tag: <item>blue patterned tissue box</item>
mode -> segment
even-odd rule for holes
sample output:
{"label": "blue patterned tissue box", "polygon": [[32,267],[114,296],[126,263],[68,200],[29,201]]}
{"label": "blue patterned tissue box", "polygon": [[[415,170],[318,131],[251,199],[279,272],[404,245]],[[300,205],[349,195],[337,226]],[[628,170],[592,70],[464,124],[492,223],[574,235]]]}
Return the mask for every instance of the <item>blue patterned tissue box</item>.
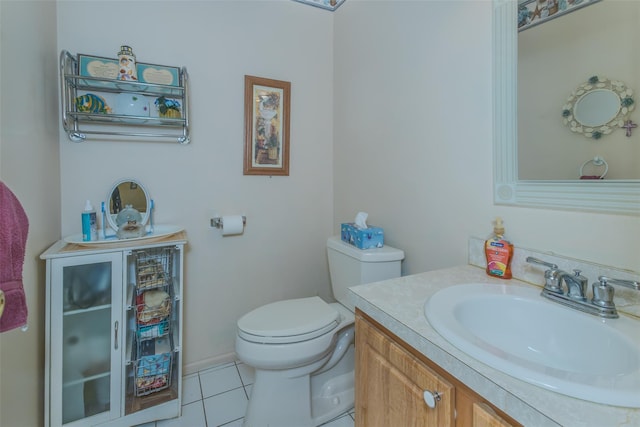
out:
{"label": "blue patterned tissue box", "polygon": [[360,249],[381,248],[384,244],[384,232],[382,228],[376,227],[369,227],[365,229],[357,228],[354,223],[341,223],[341,240],[355,246]]}

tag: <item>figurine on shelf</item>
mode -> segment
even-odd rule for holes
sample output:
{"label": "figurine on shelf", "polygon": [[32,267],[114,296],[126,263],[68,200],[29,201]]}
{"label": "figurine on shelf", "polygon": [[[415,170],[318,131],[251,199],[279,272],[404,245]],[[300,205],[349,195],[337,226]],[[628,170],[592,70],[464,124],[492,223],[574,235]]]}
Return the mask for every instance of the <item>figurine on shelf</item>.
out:
{"label": "figurine on shelf", "polygon": [[90,93],[85,94],[75,98],[75,102],[76,108],[78,112],[91,113],[96,113],[107,114],[111,113],[111,108],[108,106],[103,98],[97,95]]}
{"label": "figurine on shelf", "polygon": [[177,100],[168,99],[162,96],[155,100],[155,104],[159,112],[160,117],[167,118],[181,118],[180,104]]}
{"label": "figurine on shelf", "polygon": [[118,76],[119,80],[132,81],[137,81],[137,76],[136,59],[131,47],[122,45],[118,55],[119,63],[119,71]]}
{"label": "figurine on shelf", "polygon": [[133,208],[132,205],[126,205],[125,208],[118,213],[116,219],[116,223],[118,227],[116,235],[119,239],[126,239],[143,237],[146,233],[145,227],[142,221],[142,216],[139,211]]}

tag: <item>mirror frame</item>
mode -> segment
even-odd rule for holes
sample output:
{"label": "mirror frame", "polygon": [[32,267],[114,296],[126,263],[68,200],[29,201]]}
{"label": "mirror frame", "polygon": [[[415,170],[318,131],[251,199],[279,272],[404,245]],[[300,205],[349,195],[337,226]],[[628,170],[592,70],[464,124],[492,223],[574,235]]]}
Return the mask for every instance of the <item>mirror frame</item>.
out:
{"label": "mirror frame", "polygon": [[119,227],[117,225],[110,211],[110,203],[111,197],[116,188],[120,185],[127,182],[136,183],[138,187],[142,190],[145,196],[146,200],[146,211],[143,213],[141,213],[142,217],[142,223],[146,229],[150,216],[151,204],[151,200],[148,192],[144,185],[143,185],[138,181],[134,179],[129,178],[125,178],[118,181],[112,186],[108,194],[105,203],[105,213],[106,219],[109,225],[113,230],[117,231]]}
{"label": "mirror frame", "polygon": [[640,180],[583,180],[567,181],[555,180],[519,180],[517,168],[517,25],[517,0],[493,0],[493,124],[494,134],[493,149],[494,171],[494,204],[501,205],[607,213],[640,216]]}

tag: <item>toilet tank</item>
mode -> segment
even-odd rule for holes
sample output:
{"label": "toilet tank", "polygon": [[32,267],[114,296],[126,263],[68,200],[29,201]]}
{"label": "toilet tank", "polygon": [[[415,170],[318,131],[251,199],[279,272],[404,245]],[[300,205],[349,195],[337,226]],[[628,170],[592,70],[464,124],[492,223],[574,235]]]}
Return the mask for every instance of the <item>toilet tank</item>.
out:
{"label": "toilet tank", "polygon": [[349,301],[347,289],[352,286],[401,277],[401,262],[404,258],[404,251],[386,245],[381,248],[375,248],[362,250],[342,241],[338,235],[328,238],[327,248],[330,276],[334,298],[348,308],[355,311],[353,304]]}

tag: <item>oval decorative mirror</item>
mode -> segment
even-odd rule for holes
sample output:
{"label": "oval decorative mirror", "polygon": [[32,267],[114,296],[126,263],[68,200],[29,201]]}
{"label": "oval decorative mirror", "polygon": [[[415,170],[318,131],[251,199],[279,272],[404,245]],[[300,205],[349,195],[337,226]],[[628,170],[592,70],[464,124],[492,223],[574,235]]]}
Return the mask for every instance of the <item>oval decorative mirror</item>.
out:
{"label": "oval decorative mirror", "polygon": [[570,94],[562,110],[565,125],[569,126],[572,132],[580,133],[589,138],[598,139],[609,134],[617,127],[623,127],[625,120],[630,112],[634,110],[633,91],[625,86],[622,82],[594,76],[582,84]]}
{"label": "oval decorative mirror", "polygon": [[144,230],[149,218],[151,210],[150,206],[151,200],[147,191],[139,182],[132,179],[125,179],[116,183],[112,188],[108,194],[106,204],[107,206],[106,219],[110,227],[116,231],[119,238],[139,237],[146,232]]}

